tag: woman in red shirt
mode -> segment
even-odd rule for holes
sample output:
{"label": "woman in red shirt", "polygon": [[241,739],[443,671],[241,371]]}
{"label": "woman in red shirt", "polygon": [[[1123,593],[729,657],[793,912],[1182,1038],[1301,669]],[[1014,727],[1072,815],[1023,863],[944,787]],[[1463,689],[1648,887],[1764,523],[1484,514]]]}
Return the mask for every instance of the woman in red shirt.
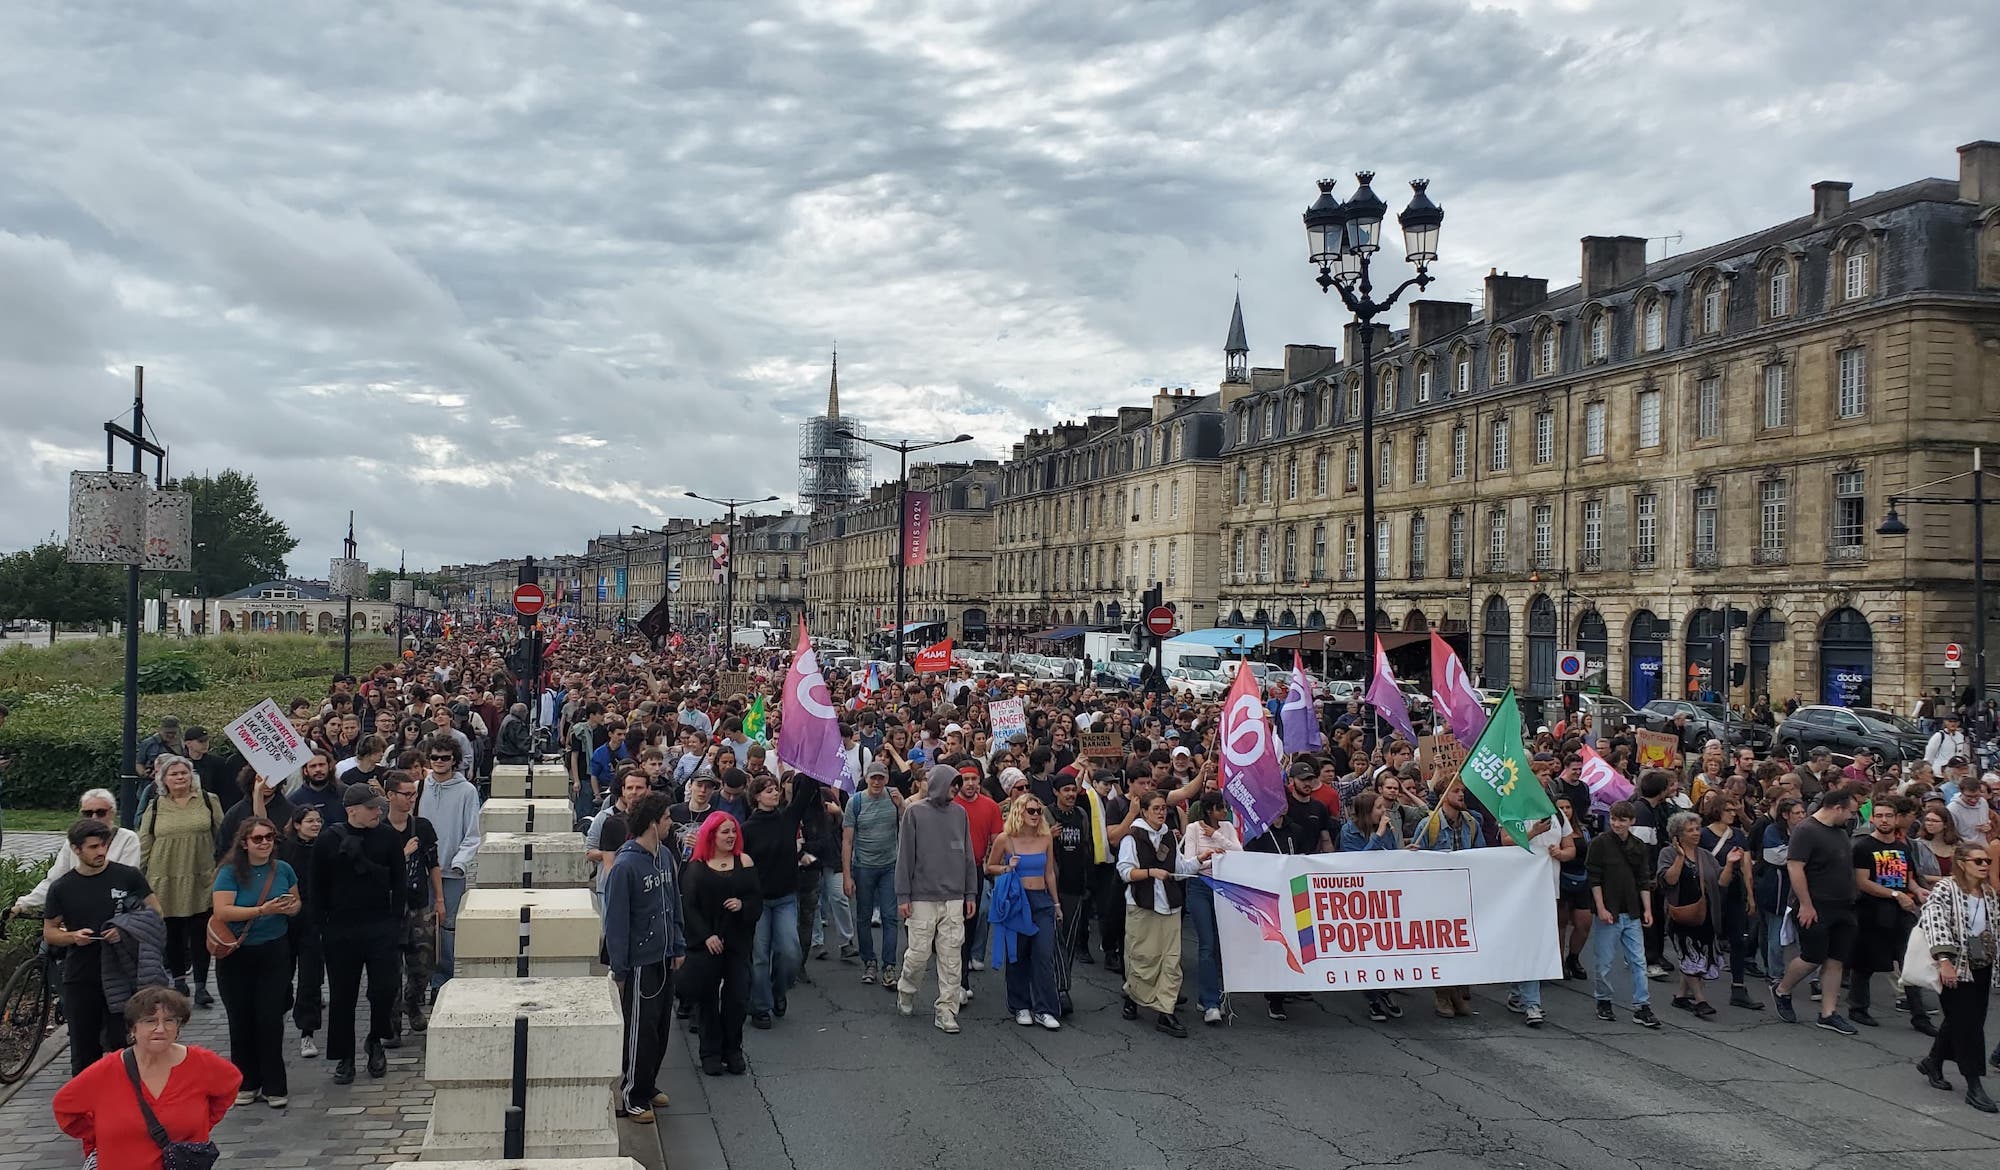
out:
{"label": "woman in red shirt", "polygon": [[[233,1064],[210,1050],[178,1043],[179,1032],[191,1015],[190,1000],[167,987],[148,987],[137,992],[126,1005],[125,1016],[134,1036],[132,1048],[148,1104],[171,1142],[203,1142],[232,1105],[242,1077]],[[82,1142],[86,1155],[95,1151],[100,1166],[122,1170],[162,1170],[162,1151],[150,1135],[124,1062],[125,1049],[107,1054],[58,1089],[52,1104],[59,1128]]]}

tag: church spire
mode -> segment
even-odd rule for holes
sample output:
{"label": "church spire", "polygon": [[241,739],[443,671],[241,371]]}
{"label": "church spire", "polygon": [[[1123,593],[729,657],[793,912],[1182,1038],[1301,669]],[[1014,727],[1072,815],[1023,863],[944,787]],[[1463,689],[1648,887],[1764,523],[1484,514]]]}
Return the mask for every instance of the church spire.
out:
{"label": "church spire", "polygon": [[1245,383],[1249,382],[1247,361],[1249,349],[1243,319],[1239,292],[1236,297],[1225,346],[1225,382],[1236,383]]}
{"label": "church spire", "polygon": [[832,365],[830,377],[826,415],[830,419],[837,419],[839,415],[838,390],[838,364],[837,347],[832,352]]}

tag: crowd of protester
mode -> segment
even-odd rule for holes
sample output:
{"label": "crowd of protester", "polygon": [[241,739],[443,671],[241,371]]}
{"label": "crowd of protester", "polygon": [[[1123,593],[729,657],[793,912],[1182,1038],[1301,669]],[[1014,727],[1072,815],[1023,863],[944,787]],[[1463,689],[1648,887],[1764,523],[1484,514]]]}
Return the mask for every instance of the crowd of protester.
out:
{"label": "crowd of protester", "polygon": [[[807,777],[775,759],[785,653],[728,663],[699,645],[557,637],[537,680],[506,670],[512,626],[498,623],[422,647],[287,707],[314,752],[296,777],[262,777],[209,754],[209,731],[164,719],[139,756],[146,789],[135,826],[119,827],[109,791],[90,789],[49,880],[21,900],[61,952],[72,1078],[55,1102],[63,1127],[111,1165],[143,1166],[152,1141],[128,1083],[135,1067],[169,1133],[202,1140],[228,1107],[289,1104],[288,1054],[330,1062],[335,1084],[377,1076],[453,971],[455,919],[479,843],[479,808],[493,764],[538,760],[566,775],[630,1035],[618,1108],[627,1119],[651,1121],[672,1017],[698,1033],[701,1069],[713,1076],[747,1072],[745,1031],[782,1027],[796,983],[840,977],[885,989],[905,1016],[933,984],[931,1022],[948,1035],[981,989],[1022,1027],[1063,1028],[1074,964],[1099,965],[1122,981],[1122,1015],[1176,1039],[1231,1018],[1210,871],[1220,853],[1488,849],[1515,844],[1433,752],[1385,733],[1359,704],[1323,705],[1324,748],[1287,756],[1285,810],[1266,831],[1244,841],[1218,788],[1215,705],[1151,687],[1132,693],[953,669],[877,686],[869,674],[827,677],[842,723],[841,775]],[[1813,752],[1796,765],[1710,740],[1674,767],[1637,769],[1634,736],[1580,714],[1535,727],[1526,747],[1560,816],[1533,844],[1552,864],[1563,977],[1591,987],[1598,1018],[1658,1029],[1651,984],[1697,1024],[1729,1010],[1801,1022],[1844,1036],[1895,1021],[1935,1038],[1920,1074],[1986,1112],[1984,1022],[2000,920],[1993,878],[2000,828],[1989,794],[2000,778],[1975,771],[1960,729],[1980,716],[1938,704],[1928,716],[1942,755],[1905,764]],[[189,1056],[177,1030],[218,1001],[228,1018],[229,1060]],[[1632,797],[1604,805],[1583,780],[1588,748],[1632,782]],[[1532,1028],[1546,1021],[1539,982],[1509,986],[1505,1005]],[[1474,1014],[1468,987],[1432,988],[1432,1010],[1449,1020]],[[988,704],[1022,699],[1026,730],[997,738]],[[1402,1017],[1406,992],[1364,992],[1371,1022]],[[1902,978],[1906,952],[1929,952],[1933,992]],[[1085,732],[1117,734],[1107,754],[1081,755]],[[1275,1022],[1302,996],[1257,996]],[[1005,980],[989,990],[976,977],[991,965]]]}

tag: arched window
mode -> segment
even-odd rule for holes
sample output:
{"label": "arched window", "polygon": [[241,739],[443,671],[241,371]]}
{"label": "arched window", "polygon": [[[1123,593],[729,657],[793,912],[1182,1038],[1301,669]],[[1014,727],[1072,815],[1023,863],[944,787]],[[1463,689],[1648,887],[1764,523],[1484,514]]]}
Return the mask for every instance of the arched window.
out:
{"label": "arched window", "polygon": [[1289,501],[1297,499],[1299,492],[1299,479],[1298,462],[1296,456],[1291,456],[1286,459],[1286,482],[1285,499]]}
{"label": "arched window", "polygon": [[1420,359],[1416,365],[1415,382],[1415,401],[1419,404],[1427,404],[1432,401],[1434,390],[1433,381],[1435,372],[1434,363],[1426,356]]}
{"label": "arched window", "polygon": [[1512,336],[1504,330],[1497,330],[1491,335],[1490,344],[1491,354],[1490,379],[1493,386],[1501,386],[1510,383],[1512,374]]}
{"label": "arched window", "polygon": [[1480,672],[1489,685],[1505,686],[1511,675],[1511,616],[1505,598],[1495,594],[1484,605],[1482,626],[1483,634]]}
{"label": "arched window", "polygon": [[1359,419],[1361,414],[1362,399],[1362,390],[1359,378],[1355,378],[1349,382],[1347,397],[1347,417],[1350,421]]}
{"label": "arched window", "polygon": [[1837,266],[1831,286],[1837,291],[1837,303],[1846,304],[1870,297],[1873,281],[1873,251],[1864,239],[1855,234],[1838,246],[1834,255]]}
{"label": "arched window", "polygon": [[1640,348],[1642,352],[1653,352],[1665,347],[1665,305],[1655,294],[1643,302],[1640,310],[1641,330],[1641,341]]}
{"label": "arched window", "polygon": [[1558,359],[1557,331],[1553,323],[1544,322],[1537,328],[1534,339],[1536,359],[1536,375],[1543,378],[1557,373]]}
{"label": "arched window", "polygon": [[1712,274],[1700,281],[1697,292],[1697,311],[1696,316],[1699,335],[1705,338],[1718,336],[1725,330],[1726,296],[1725,283],[1720,275]]}
{"label": "arched window", "polygon": [[1611,344],[1611,328],[1612,322],[1610,312],[1602,308],[1592,310],[1588,315],[1587,334],[1587,357],[1590,362],[1601,362],[1609,359]]}

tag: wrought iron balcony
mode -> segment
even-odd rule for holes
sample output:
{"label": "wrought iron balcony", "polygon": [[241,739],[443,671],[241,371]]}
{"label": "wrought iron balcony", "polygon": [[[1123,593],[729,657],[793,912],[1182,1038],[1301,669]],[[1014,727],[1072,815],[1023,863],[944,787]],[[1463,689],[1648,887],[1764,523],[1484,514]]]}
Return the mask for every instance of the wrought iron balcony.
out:
{"label": "wrought iron balcony", "polygon": [[1778,565],[1789,563],[1788,550],[1782,546],[1768,547],[1760,545],[1752,550],[1752,563],[1759,565]]}
{"label": "wrought iron balcony", "polygon": [[1631,567],[1636,570],[1649,570],[1657,567],[1657,548],[1653,546],[1638,546],[1630,549],[1630,559]]}
{"label": "wrought iron balcony", "polygon": [[1689,568],[1703,570],[1713,570],[1720,567],[1721,557],[1718,547],[1707,549],[1697,549],[1691,552],[1689,559]]}

